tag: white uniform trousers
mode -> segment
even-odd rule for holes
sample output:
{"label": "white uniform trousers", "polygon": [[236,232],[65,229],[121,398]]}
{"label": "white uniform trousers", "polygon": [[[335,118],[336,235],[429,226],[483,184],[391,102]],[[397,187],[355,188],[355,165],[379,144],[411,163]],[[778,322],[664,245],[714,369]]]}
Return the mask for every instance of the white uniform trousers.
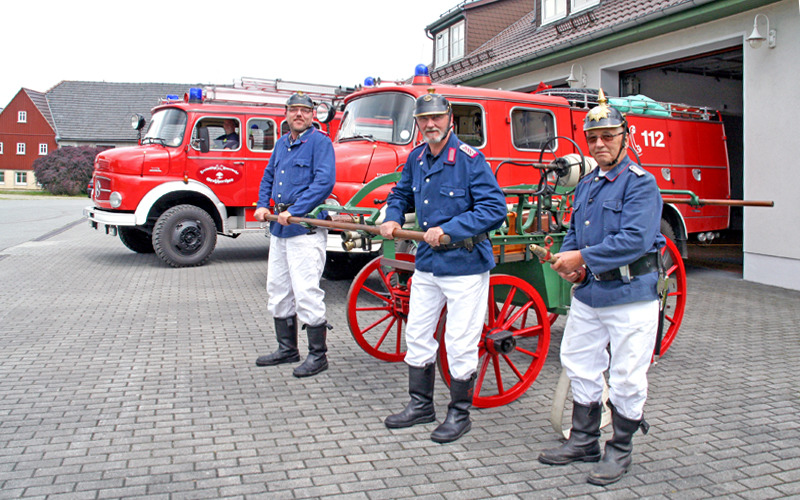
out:
{"label": "white uniform trousers", "polygon": [[448,276],[436,277],[431,273],[416,270],[412,277],[410,296],[410,308],[406,332],[407,352],[405,358],[406,363],[415,367],[422,367],[435,361],[438,348],[435,332],[442,308],[446,303],[448,312],[446,322],[445,343],[450,375],[459,380],[466,380],[476,371],[478,360],[478,345],[483,329],[487,307],[489,284],[489,272],[464,276]]}
{"label": "white uniform trousers", "polygon": [[[633,420],[641,420],[647,393],[647,373],[654,350],[658,318],[658,301],[645,301],[600,308],[591,308],[573,297],[561,345],[560,359],[570,379],[574,401],[583,404],[601,401],[604,383],[603,372],[609,368],[609,399],[623,417]],[[611,353],[609,366],[609,354],[606,348],[609,344]]]}
{"label": "white uniform trousers", "polygon": [[268,311],[276,318],[288,318],[296,314],[300,322],[312,326],[317,326],[326,322],[326,310],[324,302],[325,293],[319,285],[325,263],[327,235],[327,230],[318,228],[313,233],[285,238],[270,236],[270,246],[268,262],[267,290],[268,296]]}

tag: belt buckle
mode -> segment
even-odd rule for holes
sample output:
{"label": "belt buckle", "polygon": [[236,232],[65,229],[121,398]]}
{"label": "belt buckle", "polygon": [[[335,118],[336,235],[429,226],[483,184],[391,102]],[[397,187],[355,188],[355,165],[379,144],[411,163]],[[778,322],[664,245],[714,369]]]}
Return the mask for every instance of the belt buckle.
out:
{"label": "belt buckle", "polygon": [[619,267],[620,277],[623,282],[623,283],[627,284],[631,282],[631,278],[630,267],[629,265],[624,265],[624,266]]}
{"label": "belt buckle", "polygon": [[470,237],[464,240],[464,247],[470,252],[472,252],[474,247],[474,237]]}

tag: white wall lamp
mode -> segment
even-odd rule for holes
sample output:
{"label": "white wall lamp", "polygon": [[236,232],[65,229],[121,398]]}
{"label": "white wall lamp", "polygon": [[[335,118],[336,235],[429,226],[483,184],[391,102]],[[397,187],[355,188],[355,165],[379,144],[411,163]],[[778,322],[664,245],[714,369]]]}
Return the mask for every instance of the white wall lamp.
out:
{"label": "white wall lamp", "polygon": [[[570,69],[570,73],[566,81],[570,88],[574,88],[579,86],[578,84],[580,83],[580,87],[582,88],[586,87],[586,76],[583,72],[583,67],[579,64],[572,64]],[[578,75],[580,79],[575,76],[574,69],[576,65],[580,68]]]}
{"label": "white wall lamp", "polygon": [[[776,44],[776,30],[769,27],[769,18],[764,14],[756,14],[754,21],[753,30],[749,37],[746,40],[752,48],[757,49],[761,46],[764,41],[768,41],[768,48],[775,48]],[[763,17],[766,21],[767,27],[767,35],[766,37],[759,32],[758,27],[758,20],[759,16]]]}

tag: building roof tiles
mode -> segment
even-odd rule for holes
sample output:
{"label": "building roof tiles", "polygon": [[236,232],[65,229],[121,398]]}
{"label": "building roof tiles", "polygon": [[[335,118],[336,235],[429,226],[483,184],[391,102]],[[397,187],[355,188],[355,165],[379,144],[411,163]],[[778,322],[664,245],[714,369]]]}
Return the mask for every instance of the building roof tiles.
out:
{"label": "building roof tiles", "polygon": [[46,97],[52,116],[49,121],[53,124],[59,141],[81,141],[104,142],[137,141],[137,132],[130,127],[129,117],[134,113],[139,113],[148,118],[151,109],[158,104],[158,99],[169,94],[182,96],[193,86],[203,86],[199,84],[149,83],[121,83],[78,81],[62,81],[47,92]]}

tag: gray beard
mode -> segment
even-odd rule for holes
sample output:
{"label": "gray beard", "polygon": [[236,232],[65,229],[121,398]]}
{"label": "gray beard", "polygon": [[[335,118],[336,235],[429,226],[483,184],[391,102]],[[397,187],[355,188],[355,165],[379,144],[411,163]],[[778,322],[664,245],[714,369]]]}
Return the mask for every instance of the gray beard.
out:
{"label": "gray beard", "polygon": [[425,134],[423,134],[423,141],[426,143],[435,145],[441,143],[445,139],[446,135],[447,134],[439,133],[438,137],[436,138],[430,138]]}

